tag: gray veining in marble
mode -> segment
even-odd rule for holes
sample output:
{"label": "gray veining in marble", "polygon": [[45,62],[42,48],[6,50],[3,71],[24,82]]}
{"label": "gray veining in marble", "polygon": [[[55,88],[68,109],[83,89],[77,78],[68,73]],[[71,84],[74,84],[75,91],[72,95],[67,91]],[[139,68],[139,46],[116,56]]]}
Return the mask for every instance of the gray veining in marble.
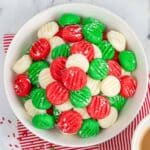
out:
{"label": "gray veining in marble", "polygon": [[[16,33],[19,29],[26,21],[37,13],[53,5],[56,5],[61,3],[76,2],[86,2],[98,5],[102,7],[104,7],[114,12],[121,17],[126,20],[126,21],[133,29],[139,37],[143,44],[145,48],[145,50],[149,60],[150,60],[150,50],[149,51],[150,43],[150,39],[147,38],[150,33],[150,0],[0,0],[0,38],[2,38],[2,35],[6,33]],[[149,67],[150,65],[150,61],[149,62]]]}

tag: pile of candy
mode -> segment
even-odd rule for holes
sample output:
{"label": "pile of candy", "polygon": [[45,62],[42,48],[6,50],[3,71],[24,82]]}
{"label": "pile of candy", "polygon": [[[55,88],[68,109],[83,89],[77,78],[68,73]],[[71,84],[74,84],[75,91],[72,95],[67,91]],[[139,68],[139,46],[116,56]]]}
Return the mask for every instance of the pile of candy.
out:
{"label": "pile of candy", "polygon": [[52,21],[45,24],[39,29],[37,34],[38,38],[19,60],[13,65],[13,71],[17,74],[14,80],[14,89],[16,93],[22,99],[26,111],[32,118],[32,123],[36,128],[43,129],[50,129],[56,127],[63,133],[72,134],[76,134],[83,138],[94,136],[98,134],[101,128],[108,128],[114,124],[118,118],[118,114],[123,108],[128,98],[133,96],[135,94],[137,83],[131,73],[136,69],[137,65],[136,57],[133,51],[127,49],[125,36],[120,32],[112,30],[107,30],[105,25],[97,19],[91,17],[83,18],[76,14],[68,13],[64,13],[58,20],[58,22]]}

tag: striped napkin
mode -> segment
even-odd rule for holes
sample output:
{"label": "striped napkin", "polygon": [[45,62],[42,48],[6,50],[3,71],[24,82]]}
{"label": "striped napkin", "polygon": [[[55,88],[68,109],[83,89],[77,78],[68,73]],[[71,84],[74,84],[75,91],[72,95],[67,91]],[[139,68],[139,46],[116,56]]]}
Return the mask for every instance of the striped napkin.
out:
{"label": "striped napkin", "polygon": [[[150,107],[150,91],[149,93],[150,87],[150,82],[149,82],[147,94],[145,98],[145,101],[140,111],[136,117],[128,127],[118,135],[113,138],[110,140],[104,143],[88,147],[80,148],[63,147],[45,141],[41,139],[32,133],[26,128],[23,125],[11,112],[11,110],[8,110],[8,106],[9,105],[6,99],[1,99],[5,96],[1,96],[4,92],[0,93],[1,98],[0,101],[0,145],[7,147],[8,150],[59,150],[130,150],[131,148],[131,141],[133,133],[136,127],[143,118],[149,113]],[[3,38],[3,56],[4,58],[7,53],[7,51],[10,43],[14,36],[13,34],[5,34]],[[1,105],[4,101],[8,104],[7,105]],[[4,111],[6,110],[9,111],[9,117],[7,116],[8,112]],[[6,139],[4,140],[1,139]],[[1,146],[0,149],[1,150]]]}

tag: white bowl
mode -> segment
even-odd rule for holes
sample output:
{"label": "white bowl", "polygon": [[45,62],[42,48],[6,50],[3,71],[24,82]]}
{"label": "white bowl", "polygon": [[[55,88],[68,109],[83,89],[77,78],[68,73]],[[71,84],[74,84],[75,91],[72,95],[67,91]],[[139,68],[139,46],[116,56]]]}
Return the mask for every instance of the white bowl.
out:
{"label": "white bowl", "polygon": [[146,130],[150,128],[150,115],[147,115],[140,123],[137,127],[133,135],[132,140],[131,146],[132,150],[140,150],[140,143],[144,134],[146,131]]}
{"label": "white bowl", "polygon": [[[143,103],[147,87],[148,79],[148,70],[147,63],[145,55],[144,50],[140,42],[130,27],[120,18],[109,11],[103,8],[84,3],[74,3],[70,4],[67,4],[55,6],[48,9],[40,13],[31,19],[24,25],[22,27],[17,34],[12,42],[10,47],[5,61],[4,72],[4,79],[5,89],[7,97],[12,109],[20,121],[31,131],[38,136],[50,142],[61,145],[66,146],[75,147],[79,147],[88,146],[104,142],[115,136],[128,126],[130,122],[134,119],[135,115],[137,114]],[[134,51],[137,57],[138,66],[134,74],[137,80],[138,84],[137,90],[135,96],[129,99],[124,108],[121,112],[118,120],[111,128],[101,131],[101,133],[95,137],[84,139],[82,139],[76,136],[67,136],[62,134],[55,129],[49,131],[41,130],[34,128],[31,124],[30,119],[26,113],[25,110],[18,97],[15,95],[13,87],[14,74],[12,70],[12,66],[17,59],[21,56],[22,52],[27,45],[32,43],[36,38],[38,28],[43,24],[51,20],[56,20],[60,15],[65,12],[71,12],[76,13],[84,17],[91,16],[99,19],[106,24],[109,28],[118,30],[124,34],[127,39],[128,47]]]}

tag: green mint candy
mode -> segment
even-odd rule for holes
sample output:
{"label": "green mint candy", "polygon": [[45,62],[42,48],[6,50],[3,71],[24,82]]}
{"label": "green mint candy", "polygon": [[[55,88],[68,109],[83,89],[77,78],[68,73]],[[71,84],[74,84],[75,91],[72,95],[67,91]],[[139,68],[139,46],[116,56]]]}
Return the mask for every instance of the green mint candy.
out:
{"label": "green mint candy", "polygon": [[70,94],[70,100],[73,106],[79,108],[84,108],[85,107],[90,103],[91,99],[91,92],[89,88],[87,87],[82,88],[81,90],[75,91],[71,91]]}
{"label": "green mint candy", "polygon": [[48,62],[44,61],[35,61],[37,62],[33,62],[29,68],[28,71],[29,78],[32,84],[34,85],[38,85],[39,84],[38,77],[41,70],[45,68],[49,67],[49,66]]}
{"label": "green mint candy", "polygon": [[38,88],[33,90],[32,90],[30,94],[30,96],[32,100],[33,105],[36,107],[36,108],[45,110],[51,107],[51,105],[49,101],[48,101],[46,97],[46,93],[44,89],[40,88]]}
{"label": "green mint candy", "polygon": [[95,136],[100,132],[100,128],[98,122],[96,120],[92,119],[85,119],[85,121],[84,119],[81,127],[79,131],[78,130],[78,135],[83,138],[86,138]]}
{"label": "green mint candy", "polygon": [[35,115],[32,119],[32,122],[33,126],[39,129],[49,129],[54,128],[55,122],[55,120],[53,116],[46,114],[39,114]]}
{"label": "green mint candy", "polygon": [[55,106],[53,109],[53,114],[56,121],[57,121],[58,118],[61,113]]}
{"label": "green mint candy", "polygon": [[109,101],[111,105],[111,106],[115,107],[118,111],[122,110],[127,100],[127,99],[121,96],[122,95],[118,95],[113,97],[108,97]]}
{"label": "green mint candy", "polygon": [[79,24],[81,19],[79,15],[71,13],[66,13],[64,14],[59,18],[58,22],[60,26],[64,26],[74,24]]}
{"label": "green mint candy", "polygon": [[89,76],[94,79],[97,80],[101,80],[107,76],[108,72],[108,66],[106,62],[106,61],[101,58],[97,58],[93,60],[92,60],[89,67],[88,72]]}
{"label": "green mint candy", "polygon": [[82,32],[85,39],[90,42],[96,44],[100,43],[102,39],[102,35],[103,37],[102,32],[101,25],[98,23],[94,23],[96,22],[92,23],[86,24],[82,26]]}
{"label": "green mint candy", "polygon": [[32,98],[29,97],[31,96],[25,96],[27,97],[22,97],[21,100],[23,103]]}
{"label": "green mint candy", "polygon": [[109,60],[113,58],[115,53],[115,50],[111,44],[107,41],[101,41],[98,46],[99,46],[100,49],[102,53],[102,58],[106,60]]}
{"label": "green mint candy", "polygon": [[29,54],[31,47],[31,45],[29,46],[25,49],[24,54]]}
{"label": "green mint candy", "polygon": [[89,24],[92,23],[98,23],[101,28],[102,33],[104,30],[105,32],[106,27],[105,24],[104,24],[97,19],[96,19],[92,17],[86,17],[88,18],[84,18],[83,21],[83,25]]}
{"label": "green mint candy", "polygon": [[137,62],[136,57],[133,51],[129,50],[123,50],[125,51],[121,51],[119,54],[119,61],[121,65],[125,70],[129,72],[134,71],[137,67]]}
{"label": "green mint candy", "polygon": [[67,44],[62,44],[58,46],[56,46],[53,50],[52,48],[51,58],[54,59],[55,59],[62,56],[63,57],[68,57],[70,54],[70,46]]}

